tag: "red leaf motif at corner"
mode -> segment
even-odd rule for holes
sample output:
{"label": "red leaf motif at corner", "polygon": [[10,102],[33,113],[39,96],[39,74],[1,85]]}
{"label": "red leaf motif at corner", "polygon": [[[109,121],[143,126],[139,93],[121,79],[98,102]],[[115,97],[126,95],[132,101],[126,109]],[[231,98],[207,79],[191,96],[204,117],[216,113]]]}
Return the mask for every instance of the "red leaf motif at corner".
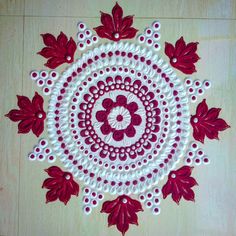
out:
{"label": "red leaf motif at corner", "polygon": [[206,135],[209,139],[219,139],[218,135],[220,130],[221,131],[222,131],[230,127],[224,120],[218,117],[220,113],[221,109],[219,108],[212,108],[208,109],[208,107],[206,103],[206,99],[202,99],[204,100],[198,105],[196,110],[196,114],[192,116],[191,117],[190,121],[193,128],[193,135],[194,139],[203,143]]}
{"label": "red leaf motif at corner", "polygon": [[192,189],[191,188],[196,185],[198,185],[196,181],[193,177],[190,176],[193,168],[194,167],[184,166],[179,169],[175,171],[171,171],[168,176],[168,180],[166,184],[164,185],[162,189],[163,196],[164,200],[170,193],[172,195],[172,199],[178,204],[182,197],[186,200],[189,201],[194,201],[195,195]]}
{"label": "red leaf motif at corner", "polygon": [[200,59],[196,52],[197,48],[198,42],[193,42],[186,44],[182,36],[175,44],[175,46],[167,42],[165,44],[165,54],[169,57],[170,61],[170,63],[172,66],[186,74],[191,74],[195,72],[196,72],[195,63]]}
{"label": "red leaf motif at corner", "polygon": [[117,228],[122,234],[124,236],[126,232],[129,228],[129,224],[134,224],[138,225],[138,218],[136,213],[143,210],[140,202],[129,197],[125,195],[124,195],[117,197],[115,200],[109,201],[104,202],[102,208],[101,212],[109,214],[108,219],[108,226],[115,225],[116,225]]}
{"label": "red leaf motif at corner", "polygon": [[123,9],[118,5],[120,4],[116,3],[112,10],[112,15],[105,13],[101,12],[101,21],[102,25],[95,28],[93,29],[97,32],[98,36],[102,38],[106,38],[114,41],[118,41],[122,39],[130,39],[134,38],[138,30],[132,27],[131,27],[133,23],[133,16],[129,16],[123,17]]}
{"label": "red leaf motif at corner", "polygon": [[11,110],[8,114],[4,115],[14,122],[16,122],[20,121],[18,124],[18,133],[29,133],[31,129],[32,131],[38,138],[44,129],[44,121],[46,117],[46,114],[43,109],[43,103],[44,101],[42,96],[40,96],[36,91],[31,103],[29,98],[25,96],[17,96],[19,110],[15,109]]}
{"label": "red leaf motif at corner", "polygon": [[48,59],[47,63],[44,65],[52,69],[54,69],[60,65],[64,63],[72,63],[74,60],[74,55],[76,48],[76,44],[74,40],[70,37],[69,41],[67,37],[62,31],[57,38],[57,39],[51,34],[48,33],[40,35],[43,37],[44,44],[47,46],[37,53]]}
{"label": "red leaf motif at corner", "polygon": [[46,203],[55,201],[58,199],[66,205],[69,200],[70,200],[72,194],[78,196],[79,192],[79,186],[73,179],[73,177],[71,173],[62,171],[59,167],[55,166],[53,166],[45,170],[51,178],[47,178],[43,183],[42,188],[46,188],[50,190],[46,193]]}

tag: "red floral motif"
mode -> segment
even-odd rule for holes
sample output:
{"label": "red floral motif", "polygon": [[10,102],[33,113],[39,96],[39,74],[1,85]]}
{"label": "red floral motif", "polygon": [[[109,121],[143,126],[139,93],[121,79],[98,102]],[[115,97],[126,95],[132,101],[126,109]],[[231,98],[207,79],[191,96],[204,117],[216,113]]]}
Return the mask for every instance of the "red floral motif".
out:
{"label": "red floral motif", "polygon": [[214,108],[208,109],[208,107],[206,103],[206,99],[202,99],[204,100],[198,105],[196,110],[196,114],[192,116],[190,121],[193,128],[193,135],[194,139],[204,143],[205,136],[206,136],[210,139],[219,139],[218,135],[219,131],[222,131],[230,127],[224,120],[218,117],[220,113],[221,109],[219,108]]}
{"label": "red floral motif", "polygon": [[179,169],[175,171],[171,171],[168,176],[168,180],[166,184],[164,185],[162,189],[163,196],[164,200],[169,194],[172,194],[172,199],[178,204],[182,197],[186,200],[189,201],[195,201],[195,195],[192,189],[191,189],[193,186],[198,185],[196,181],[193,177],[190,176],[193,168],[194,167],[184,166]]}
{"label": "red floral motif", "polygon": [[101,21],[102,25],[95,28],[94,29],[97,33],[99,37],[104,38],[106,38],[114,41],[118,41],[122,39],[129,39],[134,38],[138,30],[132,27],[131,27],[133,23],[133,16],[129,16],[123,17],[123,11],[121,7],[120,7],[118,3],[116,3],[112,10],[112,16],[109,14],[101,12]]}
{"label": "red floral motif", "polygon": [[48,47],[44,47],[38,54],[48,59],[47,63],[44,65],[52,69],[54,69],[60,65],[64,63],[72,63],[74,60],[74,55],[76,48],[76,44],[74,40],[70,37],[69,42],[67,36],[62,32],[61,32],[57,39],[51,34],[48,33],[40,35],[43,37],[44,44]]}
{"label": "red floral motif", "polygon": [[50,190],[46,193],[46,203],[55,201],[58,199],[66,205],[69,200],[70,200],[72,194],[78,196],[79,192],[79,185],[74,181],[71,173],[62,171],[59,167],[55,166],[53,166],[45,170],[51,178],[47,178],[43,183],[42,188],[46,188]]}
{"label": "red floral motif", "polygon": [[29,133],[31,129],[33,133],[38,137],[43,132],[44,128],[44,121],[46,117],[46,114],[43,109],[43,103],[44,101],[42,97],[41,97],[36,91],[31,103],[29,98],[25,96],[21,96],[17,95],[18,102],[17,104],[20,109],[19,110],[15,109],[11,110],[8,114],[4,115],[7,117],[11,120],[15,122],[21,121],[18,125],[18,133]]}
{"label": "red floral motif", "polygon": [[193,42],[186,44],[182,36],[175,44],[175,47],[171,44],[167,42],[165,44],[165,54],[170,58],[170,62],[172,66],[186,74],[191,74],[195,72],[196,72],[195,66],[194,63],[195,63],[200,59],[196,52],[197,48],[198,42]]}
{"label": "red floral motif", "polygon": [[101,212],[109,214],[108,219],[108,227],[114,225],[116,225],[117,228],[122,234],[124,236],[126,232],[129,228],[129,224],[134,224],[138,225],[138,218],[136,213],[143,210],[140,202],[129,197],[125,195],[123,195],[116,198],[116,199],[112,201],[108,201],[104,202],[102,208]]}
{"label": "red floral motif", "polygon": [[117,141],[119,141],[123,140],[124,136],[125,133],[127,137],[134,137],[136,133],[134,126],[138,126],[141,124],[142,120],[141,116],[134,113],[138,110],[138,106],[136,102],[132,102],[128,104],[127,103],[127,99],[126,97],[122,95],[118,95],[116,98],[116,102],[113,102],[112,99],[108,98],[104,99],[102,103],[102,106],[107,110],[101,110],[96,113],[96,118],[99,122],[103,122],[103,124],[100,129],[103,134],[107,135],[112,132],[113,134],[113,139]]}

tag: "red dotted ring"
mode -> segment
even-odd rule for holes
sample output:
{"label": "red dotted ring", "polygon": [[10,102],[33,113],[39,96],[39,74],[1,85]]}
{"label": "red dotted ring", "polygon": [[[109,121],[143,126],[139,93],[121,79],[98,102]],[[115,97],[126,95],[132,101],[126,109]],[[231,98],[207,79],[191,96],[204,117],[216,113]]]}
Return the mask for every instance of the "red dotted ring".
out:
{"label": "red dotted ring", "polygon": [[112,193],[126,194],[143,192],[164,175],[166,176],[183,154],[189,136],[189,108],[187,104],[187,99],[182,82],[172,73],[172,69],[150,51],[145,50],[133,44],[114,43],[101,46],[83,55],[82,58],[65,71],[56,84],[51,96],[47,124],[50,141],[56,154],[60,157],[65,166],[78,178],[97,190]]}

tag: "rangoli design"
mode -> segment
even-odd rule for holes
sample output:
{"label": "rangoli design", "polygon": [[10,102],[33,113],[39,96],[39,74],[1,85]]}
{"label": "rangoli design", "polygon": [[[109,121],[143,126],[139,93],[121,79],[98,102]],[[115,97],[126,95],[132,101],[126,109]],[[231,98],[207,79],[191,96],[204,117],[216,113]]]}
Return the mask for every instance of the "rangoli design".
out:
{"label": "rangoli design", "polygon": [[[192,175],[193,165],[208,164],[210,160],[201,147],[205,139],[219,139],[219,132],[230,127],[220,116],[221,108],[209,108],[205,98],[197,105],[195,114],[190,115],[190,105],[198,100],[211,85],[210,81],[194,80],[188,76],[184,81],[175,75],[175,68],[188,75],[196,72],[196,63],[199,59],[197,52],[198,42],[186,43],[182,36],[174,45],[166,42],[165,53],[169,58],[170,65],[164,61],[158,53],[160,46],[160,23],[156,20],[139,35],[133,25],[133,16],[123,16],[123,9],[116,2],[111,14],[101,12],[101,25],[91,30],[82,22],[78,22],[78,43],[68,37],[62,32],[56,37],[49,33],[41,35],[45,46],[38,54],[47,59],[45,66],[52,70],[31,71],[30,77],[42,90],[43,94],[50,96],[48,108],[43,107],[44,98],[36,92],[32,99],[25,96],[17,96],[18,109],[11,110],[6,116],[11,120],[18,123],[18,133],[32,133],[38,137],[46,130],[48,138],[41,138],[28,157],[33,160],[53,162],[59,158],[65,170],[53,165],[45,170],[49,176],[41,186],[46,189],[46,203],[58,200],[66,205],[72,196],[83,195],[82,205],[85,214],[89,214],[102,201],[101,213],[108,214],[108,226],[116,225],[117,229],[124,235],[132,224],[138,225],[138,214],[146,207],[155,215],[160,214],[160,201],[170,195],[178,205],[181,200],[194,201],[195,197],[194,190],[197,182]],[[61,73],[54,70],[63,63],[68,63],[68,68]],[[104,202],[104,193],[110,193],[112,200]],[[81,192],[77,180],[84,186]],[[80,57],[77,50],[83,52]],[[99,38],[104,39],[99,45]],[[132,42],[126,41],[135,38]]]}

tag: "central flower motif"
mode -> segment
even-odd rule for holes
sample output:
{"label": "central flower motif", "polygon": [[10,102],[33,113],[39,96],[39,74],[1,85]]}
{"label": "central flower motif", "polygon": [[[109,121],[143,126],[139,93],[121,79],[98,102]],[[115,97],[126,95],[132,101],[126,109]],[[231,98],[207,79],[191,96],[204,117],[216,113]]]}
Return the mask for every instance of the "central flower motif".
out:
{"label": "central flower motif", "polygon": [[112,137],[113,137],[114,140],[119,141],[123,140],[125,134],[128,137],[134,137],[136,133],[134,126],[138,126],[141,124],[142,120],[141,116],[135,113],[138,109],[138,106],[136,102],[127,103],[127,99],[126,97],[122,95],[117,95],[115,103],[112,99],[108,98],[107,98],[103,100],[102,105],[105,110],[101,110],[96,113],[96,118],[99,122],[103,122],[103,123],[100,129],[101,131],[104,135],[108,135],[109,133],[113,133]]}

